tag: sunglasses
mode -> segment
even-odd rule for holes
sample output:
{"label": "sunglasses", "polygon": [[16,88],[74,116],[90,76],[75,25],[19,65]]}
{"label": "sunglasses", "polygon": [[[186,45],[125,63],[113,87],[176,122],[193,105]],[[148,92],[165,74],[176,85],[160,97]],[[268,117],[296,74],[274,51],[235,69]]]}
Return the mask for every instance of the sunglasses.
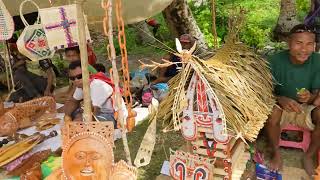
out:
{"label": "sunglasses", "polygon": [[77,79],[80,80],[82,79],[82,74],[81,74],[74,76],[70,76],[69,79],[73,81]]}

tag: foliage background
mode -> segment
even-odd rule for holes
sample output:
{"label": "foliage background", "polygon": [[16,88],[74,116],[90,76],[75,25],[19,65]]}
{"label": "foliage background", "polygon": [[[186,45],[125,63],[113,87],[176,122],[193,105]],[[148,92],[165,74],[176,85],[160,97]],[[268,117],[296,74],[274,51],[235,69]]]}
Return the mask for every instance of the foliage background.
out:
{"label": "foliage background", "polygon": [[[223,40],[227,34],[227,23],[231,10],[242,7],[246,10],[246,21],[240,35],[240,40],[257,50],[261,50],[267,46],[272,46],[276,48],[281,48],[284,46],[272,41],[272,32],[277,22],[280,11],[280,0],[216,0],[216,25],[219,45],[223,44]],[[211,49],[213,46],[212,21],[211,7],[212,7],[211,0],[188,0],[189,5],[196,20],[198,25],[205,37],[206,41]],[[135,30],[131,27],[126,28],[127,37],[128,51],[135,54],[139,54],[158,53],[160,56],[164,52],[158,49],[156,50],[152,47],[148,45],[140,45],[135,42]],[[176,37],[172,37],[161,14],[159,14],[154,17],[161,25],[159,31],[159,35],[157,38],[165,44],[174,47],[173,39]],[[298,19],[302,21],[308,12],[310,7],[310,3],[309,0],[296,0],[296,4],[298,15]],[[159,43],[157,46],[161,46]]]}

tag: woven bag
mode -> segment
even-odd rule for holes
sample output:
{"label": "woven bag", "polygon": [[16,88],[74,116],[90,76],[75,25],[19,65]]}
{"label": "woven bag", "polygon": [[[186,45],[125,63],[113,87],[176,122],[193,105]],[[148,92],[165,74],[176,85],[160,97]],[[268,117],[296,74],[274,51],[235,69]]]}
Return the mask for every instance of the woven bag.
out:
{"label": "woven bag", "polygon": [[[40,9],[39,12],[44,29],[47,36],[48,42],[50,49],[56,49],[54,50],[60,49],[77,46],[79,41],[78,30],[77,13],[76,4],[70,5]],[[87,25],[85,23],[85,28],[86,38],[87,42],[91,42],[91,40]]]}
{"label": "woven bag", "polygon": [[21,3],[20,8],[20,17],[25,26],[25,28],[17,41],[17,46],[20,53],[24,55],[30,59],[34,61],[52,58],[54,54],[54,51],[50,50],[47,40],[45,32],[41,24],[39,24],[39,15],[34,25],[29,25],[27,21],[25,19],[22,12],[24,4],[27,2],[31,2],[33,4],[39,9],[38,5],[33,1],[31,0],[26,0]]}
{"label": "woven bag", "polygon": [[13,34],[14,30],[14,23],[12,17],[9,13],[2,0],[0,0],[0,40],[7,40],[11,38]]}

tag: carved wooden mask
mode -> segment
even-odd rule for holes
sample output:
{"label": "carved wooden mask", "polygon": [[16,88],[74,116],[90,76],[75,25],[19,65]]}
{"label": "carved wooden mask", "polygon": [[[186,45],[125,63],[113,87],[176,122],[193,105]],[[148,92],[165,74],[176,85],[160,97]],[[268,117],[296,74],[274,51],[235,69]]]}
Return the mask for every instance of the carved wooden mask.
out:
{"label": "carved wooden mask", "polygon": [[75,180],[108,180],[112,166],[114,161],[113,152],[113,122],[69,122],[65,124],[63,132],[63,142],[64,146],[62,156],[62,167],[63,175],[66,179]]}

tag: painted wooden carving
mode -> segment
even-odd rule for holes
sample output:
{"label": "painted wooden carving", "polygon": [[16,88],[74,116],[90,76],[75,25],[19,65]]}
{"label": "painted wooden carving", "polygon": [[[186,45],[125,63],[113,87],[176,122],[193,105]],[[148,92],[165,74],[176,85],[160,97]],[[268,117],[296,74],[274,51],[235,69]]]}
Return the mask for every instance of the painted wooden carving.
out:
{"label": "painted wooden carving", "polygon": [[206,134],[204,135],[212,136],[216,142],[223,143],[223,144],[228,143],[229,137],[226,133],[226,122],[222,116],[224,116],[221,109],[220,110],[216,103],[217,100],[214,95],[211,89],[206,85],[203,79],[195,72],[194,73],[189,84],[186,97],[188,104],[183,113],[182,123],[181,128],[183,136],[188,140],[195,140],[200,132]]}
{"label": "painted wooden carving", "polygon": [[202,180],[213,180],[213,178],[214,160],[196,155],[197,154],[191,154],[180,151],[175,151],[175,152],[171,150],[170,161],[170,173],[172,177],[176,180],[195,180],[193,179]]}

